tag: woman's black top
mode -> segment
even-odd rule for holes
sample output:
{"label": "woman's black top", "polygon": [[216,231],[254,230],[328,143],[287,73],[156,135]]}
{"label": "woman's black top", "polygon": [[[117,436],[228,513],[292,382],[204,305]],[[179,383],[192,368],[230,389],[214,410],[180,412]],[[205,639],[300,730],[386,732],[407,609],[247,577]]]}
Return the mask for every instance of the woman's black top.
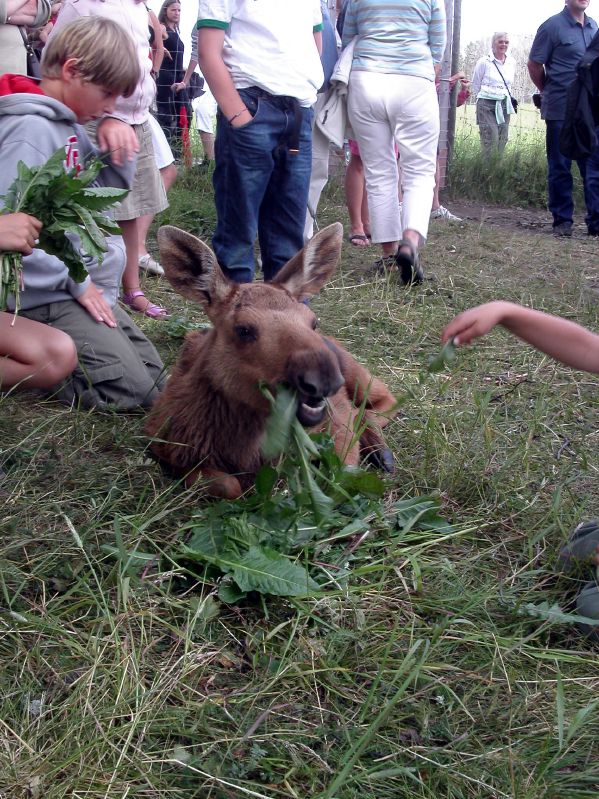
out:
{"label": "woman's black top", "polygon": [[164,43],[165,50],[169,52],[171,57],[170,59],[166,53],[157,77],[157,85],[169,87],[175,83],[181,82],[184,76],[184,45],[177,31],[167,28],[168,36]]}

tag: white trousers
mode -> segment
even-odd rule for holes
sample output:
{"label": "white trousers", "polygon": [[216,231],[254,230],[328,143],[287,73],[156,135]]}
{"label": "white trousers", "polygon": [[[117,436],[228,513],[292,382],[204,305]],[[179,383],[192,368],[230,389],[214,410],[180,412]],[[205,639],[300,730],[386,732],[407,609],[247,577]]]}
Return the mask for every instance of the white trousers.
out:
{"label": "white trousers", "polygon": [[[434,190],[439,128],[439,106],[434,82],[420,77],[353,70],[349,76],[348,115],[364,163],[372,239],[374,243],[397,241],[401,239],[403,230],[414,229],[426,240]],[[397,197],[398,167],[394,150],[394,140],[399,148],[403,193],[403,212],[400,220]]]}

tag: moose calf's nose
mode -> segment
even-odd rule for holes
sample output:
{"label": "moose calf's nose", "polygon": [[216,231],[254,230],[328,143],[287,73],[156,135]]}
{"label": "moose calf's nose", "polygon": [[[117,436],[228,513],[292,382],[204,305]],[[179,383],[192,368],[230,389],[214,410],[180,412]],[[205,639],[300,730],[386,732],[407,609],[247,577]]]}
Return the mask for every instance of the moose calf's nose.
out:
{"label": "moose calf's nose", "polygon": [[325,351],[297,353],[290,361],[288,372],[288,380],[299,392],[308,397],[326,397],[335,394],[345,382],[336,357],[331,351]]}

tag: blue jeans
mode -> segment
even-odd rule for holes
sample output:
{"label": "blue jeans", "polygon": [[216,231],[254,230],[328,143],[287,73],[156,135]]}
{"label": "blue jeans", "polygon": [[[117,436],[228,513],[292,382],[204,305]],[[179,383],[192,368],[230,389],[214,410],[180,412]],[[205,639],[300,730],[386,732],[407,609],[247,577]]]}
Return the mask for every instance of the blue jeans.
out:
{"label": "blue jeans", "polygon": [[[255,86],[238,92],[254,118],[241,128],[233,128],[219,110],[215,146],[215,168],[213,176],[217,222],[213,239],[213,246],[218,262],[229,279],[239,283],[252,281],[254,273],[254,244],[257,233],[260,246],[264,279],[269,280],[302,248],[311,168],[311,133],[312,109],[300,107],[289,98],[271,95]],[[291,153],[288,146],[293,143],[295,130],[300,152]]]}
{"label": "blue jeans", "polygon": [[[571,170],[571,160],[563,155],[559,148],[559,136],[563,124],[563,120],[546,120],[546,146],[548,169],[548,207],[553,216],[553,227],[565,223],[572,224],[574,207],[572,196],[573,180]],[[596,148],[587,158],[577,159],[577,163],[583,183],[585,203],[587,211],[585,221],[590,232],[599,232],[599,148]]]}

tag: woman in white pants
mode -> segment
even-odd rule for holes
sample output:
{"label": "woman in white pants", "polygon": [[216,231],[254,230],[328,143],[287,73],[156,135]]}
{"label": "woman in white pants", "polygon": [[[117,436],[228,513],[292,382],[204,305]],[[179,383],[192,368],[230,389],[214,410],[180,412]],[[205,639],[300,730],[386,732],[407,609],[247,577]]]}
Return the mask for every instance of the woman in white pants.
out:
{"label": "woman in white pants", "polygon": [[[424,277],[419,262],[419,248],[426,239],[435,182],[436,157],[439,133],[439,109],[434,80],[436,65],[441,62],[446,42],[444,0],[348,0],[343,32],[344,47],[358,35],[349,82],[348,109],[349,118],[364,164],[373,243],[381,243],[383,257],[375,265],[382,270],[399,270],[404,284],[420,283]],[[399,148],[402,175],[403,211],[400,219],[397,198],[398,167],[393,143]]]}

